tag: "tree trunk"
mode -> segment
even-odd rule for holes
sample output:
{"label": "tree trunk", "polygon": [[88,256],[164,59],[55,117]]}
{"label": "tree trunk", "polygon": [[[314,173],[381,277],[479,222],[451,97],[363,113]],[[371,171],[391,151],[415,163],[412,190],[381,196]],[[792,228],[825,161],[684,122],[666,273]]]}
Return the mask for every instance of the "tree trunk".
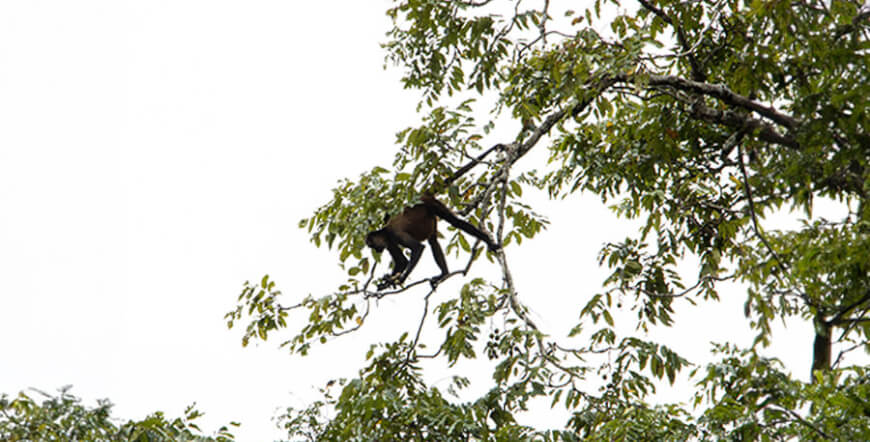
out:
{"label": "tree trunk", "polygon": [[824,321],[821,316],[817,316],[814,322],[816,332],[813,349],[813,361],[811,375],[811,382],[816,378],[813,375],[816,370],[829,371],[831,364],[831,339],[832,325]]}

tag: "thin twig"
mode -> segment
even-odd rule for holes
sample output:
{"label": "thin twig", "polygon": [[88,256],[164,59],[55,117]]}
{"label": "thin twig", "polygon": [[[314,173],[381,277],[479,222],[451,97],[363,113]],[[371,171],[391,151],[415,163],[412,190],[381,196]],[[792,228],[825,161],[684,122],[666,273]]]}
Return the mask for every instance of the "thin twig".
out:
{"label": "thin twig", "polygon": [[828,435],[823,431],[804,419],[804,418],[792,410],[777,405],[773,407],[781,411],[785,412],[790,415],[800,423],[809,428],[821,436],[825,440],[832,440],[831,436]]}
{"label": "thin twig", "polygon": [[787,273],[787,269],[784,264],[784,262],[763,233],[758,221],[752,192],[752,188],[750,184],[743,157],[743,151],[740,142],[744,134],[744,131],[737,131],[726,140],[726,145],[730,145],[737,144],[738,154],[738,163],[743,179],[743,186],[747,201],[750,216],[755,234],[756,234],[774,258],[783,273]]}
{"label": "thin twig", "polygon": [[351,329],[342,330],[337,332],[333,332],[332,335],[335,337],[337,337],[348,334],[357,330],[361,328],[370,312],[370,300],[366,299],[366,311],[359,319],[356,326],[349,328]]}
{"label": "thin twig", "polygon": [[701,286],[702,283],[713,281],[724,281],[735,278],[736,274],[734,274],[725,277],[709,276],[700,277],[695,284],[678,293],[655,293],[639,287],[630,287],[633,289],[650,297],[657,298],[676,298],[683,297]]}
{"label": "thin twig", "polygon": [[696,58],[695,57],[695,52],[704,39],[704,35],[712,26],[721,14],[722,6],[721,2],[714,5],[716,12],[715,16],[711,18],[704,29],[699,33],[699,37],[693,45],[689,45],[684,29],[661,9],[656,7],[645,0],[638,0],[641,5],[652,12],[674,28],[676,33],[677,38],[684,52],[668,55],[671,57],[680,57],[685,56],[688,58],[690,67],[692,72],[692,78],[697,81],[706,81],[706,76]]}
{"label": "thin twig", "polygon": [[435,292],[434,286],[430,291],[424,298],[424,308],[422,317],[421,317],[419,325],[417,329],[415,337],[406,355],[406,357],[403,363],[403,366],[407,365],[410,361],[413,353],[415,352],[421,333],[423,327],[425,323],[426,318],[428,314],[429,306],[429,299],[431,295]]}
{"label": "thin twig", "polygon": [[835,361],[830,368],[836,369],[844,356],[848,353],[857,349],[863,346],[867,346],[870,342],[866,340],[858,343],[847,349],[841,350],[838,355]]}
{"label": "thin twig", "polygon": [[546,38],[547,32],[546,27],[546,23],[549,17],[548,11],[550,4],[550,0],[544,0],[544,5],[542,9],[542,15],[543,17],[540,23],[539,28],[540,37],[544,45],[546,45]]}

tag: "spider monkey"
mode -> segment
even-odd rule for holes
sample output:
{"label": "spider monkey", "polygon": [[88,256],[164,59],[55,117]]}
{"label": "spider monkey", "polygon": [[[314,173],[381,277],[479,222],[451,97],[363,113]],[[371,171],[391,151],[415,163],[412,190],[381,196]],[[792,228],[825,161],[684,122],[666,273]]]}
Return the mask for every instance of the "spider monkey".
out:
{"label": "spider monkey", "polygon": [[[405,208],[402,212],[386,219],[384,228],[368,233],[365,240],[367,245],[377,252],[388,250],[393,260],[393,271],[385,276],[377,286],[379,290],[404,281],[417,264],[425,247],[422,241],[427,240],[432,250],[433,256],[442,273],[429,280],[433,287],[449,274],[443,252],[437,239],[437,218],[441,218],[457,228],[485,242],[491,252],[501,248],[490,237],[471,224],[459,218],[447,207],[433,196],[433,192],[427,192],[421,198],[421,202],[413,206]],[[452,175],[441,186],[445,187],[482,160],[487,154],[502,145],[496,145],[491,148]],[[411,252],[410,262],[403,254],[401,247],[409,248]]]}

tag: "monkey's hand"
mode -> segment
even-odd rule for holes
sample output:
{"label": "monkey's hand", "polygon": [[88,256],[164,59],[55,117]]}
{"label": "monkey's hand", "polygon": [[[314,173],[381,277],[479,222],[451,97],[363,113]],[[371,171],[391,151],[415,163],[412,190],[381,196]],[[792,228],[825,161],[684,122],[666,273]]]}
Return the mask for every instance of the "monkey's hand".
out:
{"label": "monkey's hand", "polygon": [[384,278],[377,283],[377,289],[380,291],[392,286],[394,286],[394,282],[386,278]]}
{"label": "monkey's hand", "polygon": [[488,244],[488,250],[493,253],[496,252],[502,248],[501,244],[497,243],[493,241],[489,241]]}
{"label": "monkey's hand", "polygon": [[400,275],[394,274],[385,274],[377,284],[378,290],[382,290],[389,287],[393,287],[400,283]]}

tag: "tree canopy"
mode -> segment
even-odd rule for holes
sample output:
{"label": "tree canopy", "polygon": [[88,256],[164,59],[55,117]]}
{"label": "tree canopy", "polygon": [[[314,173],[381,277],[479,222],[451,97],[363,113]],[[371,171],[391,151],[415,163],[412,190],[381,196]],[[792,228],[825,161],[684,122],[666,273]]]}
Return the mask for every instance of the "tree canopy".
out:
{"label": "tree canopy", "polygon": [[[203,415],[192,406],[187,407],[184,418],[168,418],[161,412],[156,412],[139,421],[131,420],[121,423],[111,416],[112,403],[107,400],[100,400],[95,407],[85,407],[80,399],[70,393],[70,387],[60,388],[57,396],[36,390],[30,394],[20,393],[12,399],[5,394],[0,395],[0,439],[13,442],[18,441],[140,441],[144,442],[159,441],[211,441],[220,442],[234,439],[226,426],[219,428],[214,437],[202,435],[200,429],[194,421]],[[33,397],[42,397],[40,402]]]}
{"label": "tree canopy", "polygon": [[[472,279],[440,305],[429,305],[430,289],[418,329],[406,330],[394,341],[374,344],[357,377],[329,383],[322,399],[303,409],[289,409],[281,420],[291,437],[328,440],[494,440],[735,439],[870,440],[870,380],[866,369],[851,356],[870,349],[870,135],[867,7],[855,1],[668,0],[596,1],[581,10],[576,2],[397,0],[387,12],[394,22],[383,45],[388,63],[401,69],[403,86],[420,92],[421,125],[399,130],[394,162],[338,183],[331,200],[301,223],[315,244],[335,249],[348,278],[331,295],[302,297],[286,296],[268,276],[244,286],[237,307],[226,315],[230,325],[245,324],[243,343],[284,333],[281,346],[304,356],[314,346],[363,328],[376,300],[421,287],[421,279],[394,290],[378,291],[373,283],[377,259],[365,252],[364,235],[490,146],[501,143],[500,153],[451,185],[440,198],[489,232],[506,248],[488,257],[502,270],[498,280]],[[592,193],[614,209],[613,216],[638,220],[640,228],[625,239],[608,238],[598,257],[610,274],[581,309],[570,336],[545,336],[531,317],[513,280],[509,259],[548,224],[523,191],[533,187],[561,200]],[[727,282],[745,287],[745,319],[757,334],[750,349],[725,342],[711,347],[711,363],[690,361],[645,332],[652,326],[681,327],[673,309],[678,305],[716,302]],[[813,373],[794,375],[778,360],[760,355],[758,349],[772,344],[771,323],[795,317],[814,325]],[[495,365],[490,390],[476,399],[460,402],[449,393],[469,386],[469,379],[457,375],[446,393],[424,381],[420,361],[437,357],[450,364],[486,355]],[[537,428],[517,423],[516,417],[535,401],[571,411],[562,428]],[[684,375],[696,382],[696,392],[679,403],[663,404],[650,400],[656,385]],[[448,249],[468,253],[468,270],[484,255],[460,234],[450,233]],[[437,323],[441,344],[433,351],[419,346],[425,322]],[[800,218],[796,228],[778,229],[764,226],[772,214],[785,212]],[[842,208],[835,218],[814,216],[813,206],[821,198]],[[528,152],[546,150],[547,161],[532,165]],[[504,127],[518,127],[514,135],[501,139]]]}

